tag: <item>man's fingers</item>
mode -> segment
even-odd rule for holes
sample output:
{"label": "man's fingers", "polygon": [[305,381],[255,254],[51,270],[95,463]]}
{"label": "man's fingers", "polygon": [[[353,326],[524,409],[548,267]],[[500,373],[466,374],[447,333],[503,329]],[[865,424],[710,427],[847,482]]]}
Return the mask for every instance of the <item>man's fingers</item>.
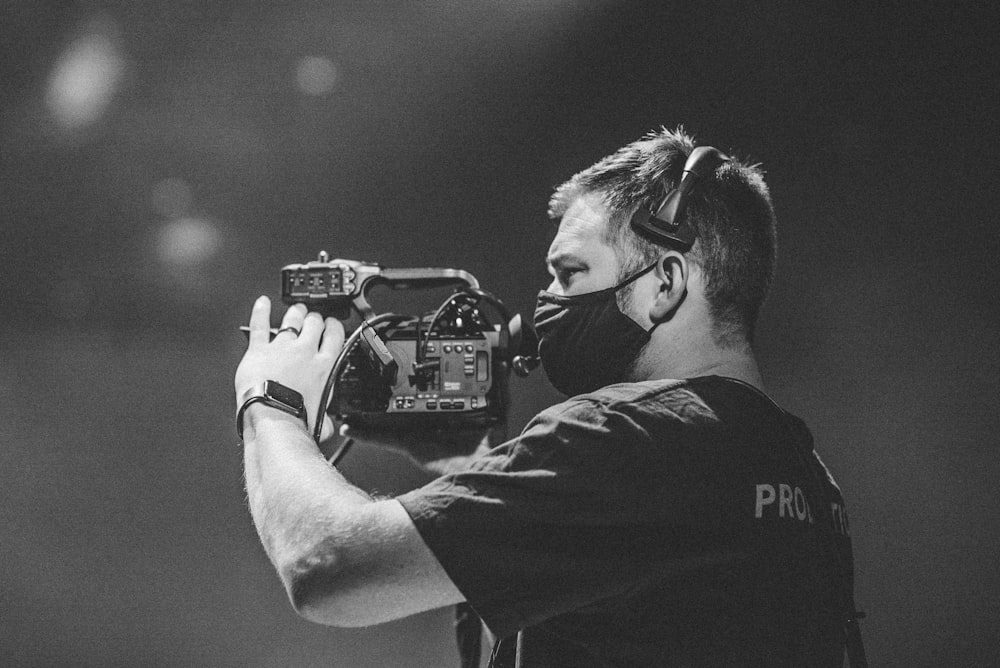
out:
{"label": "man's fingers", "polygon": [[295,339],[301,332],[306,313],[306,307],[301,304],[295,304],[288,308],[283,317],[277,338],[285,337]]}
{"label": "man's fingers", "polygon": [[302,326],[302,330],[298,338],[304,340],[314,347],[318,347],[321,334],[323,330],[323,319],[317,312],[308,312],[305,317]]}
{"label": "man's fingers", "polygon": [[259,347],[268,343],[270,339],[269,327],[270,325],[270,300],[265,296],[261,296],[253,304],[249,325],[249,347]]}
{"label": "man's fingers", "polygon": [[319,350],[323,354],[335,357],[339,355],[344,342],[345,335],[342,323],[334,318],[326,318],[325,324],[326,324]]}

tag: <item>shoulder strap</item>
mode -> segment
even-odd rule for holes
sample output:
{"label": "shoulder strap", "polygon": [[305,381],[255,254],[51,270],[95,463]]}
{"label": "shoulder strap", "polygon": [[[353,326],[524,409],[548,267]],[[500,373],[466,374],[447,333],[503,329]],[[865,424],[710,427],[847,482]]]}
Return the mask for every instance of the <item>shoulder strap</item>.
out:
{"label": "shoulder strap", "polygon": [[518,631],[516,634],[502,638],[497,638],[493,646],[488,668],[521,668],[522,664],[522,654],[521,650],[522,632]]}

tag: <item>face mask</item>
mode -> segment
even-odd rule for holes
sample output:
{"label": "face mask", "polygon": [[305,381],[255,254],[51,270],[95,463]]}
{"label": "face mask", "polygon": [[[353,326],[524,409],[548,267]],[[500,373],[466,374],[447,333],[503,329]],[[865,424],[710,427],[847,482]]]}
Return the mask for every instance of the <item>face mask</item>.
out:
{"label": "face mask", "polygon": [[545,291],[539,293],[533,322],[539,339],[539,356],[547,376],[554,387],[569,396],[590,392],[609,384],[623,381],[626,372],[650,338],[650,333],[622,312],[617,305],[617,292],[653,269],[655,264],[630,277],[618,285],[607,289],[574,296],[561,296]]}

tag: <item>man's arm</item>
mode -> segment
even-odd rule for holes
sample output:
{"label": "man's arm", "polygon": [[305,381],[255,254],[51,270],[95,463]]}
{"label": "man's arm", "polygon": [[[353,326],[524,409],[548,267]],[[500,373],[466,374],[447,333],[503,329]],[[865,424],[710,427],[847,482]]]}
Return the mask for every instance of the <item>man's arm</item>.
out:
{"label": "man's arm", "polygon": [[[353,486],[325,461],[300,419],[260,404],[250,406],[244,416],[245,473],[250,509],[262,543],[283,582],[295,610],[311,621],[340,626],[361,626],[379,623],[465,600],[420,536],[402,505],[393,500],[375,500]],[[281,326],[302,330],[296,338],[291,330],[268,342],[269,302],[261,298],[253,308],[249,349],[237,372],[237,392],[264,380],[274,380],[301,392],[311,416],[316,417],[323,381],[343,342],[343,331],[335,320],[324,320],[298,306],[289,309]]]}

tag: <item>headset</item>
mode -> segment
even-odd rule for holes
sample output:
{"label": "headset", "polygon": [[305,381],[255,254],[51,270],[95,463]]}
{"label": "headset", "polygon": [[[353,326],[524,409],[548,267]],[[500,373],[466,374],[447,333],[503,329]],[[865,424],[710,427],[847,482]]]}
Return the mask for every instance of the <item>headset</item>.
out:
{"label": "headset", "polygon": [[631,219],[631,226],[638,232],[659,243],[684,250],[689,250],[695,241],[696,231],[684,215],[691,192],[699,182],[713,177],[717,168],[732,159],[714,147],[703,146],[694,148],[686,160],[680,182],[676,188],[668,189],[664,199],[655,207],[640,206]]}

